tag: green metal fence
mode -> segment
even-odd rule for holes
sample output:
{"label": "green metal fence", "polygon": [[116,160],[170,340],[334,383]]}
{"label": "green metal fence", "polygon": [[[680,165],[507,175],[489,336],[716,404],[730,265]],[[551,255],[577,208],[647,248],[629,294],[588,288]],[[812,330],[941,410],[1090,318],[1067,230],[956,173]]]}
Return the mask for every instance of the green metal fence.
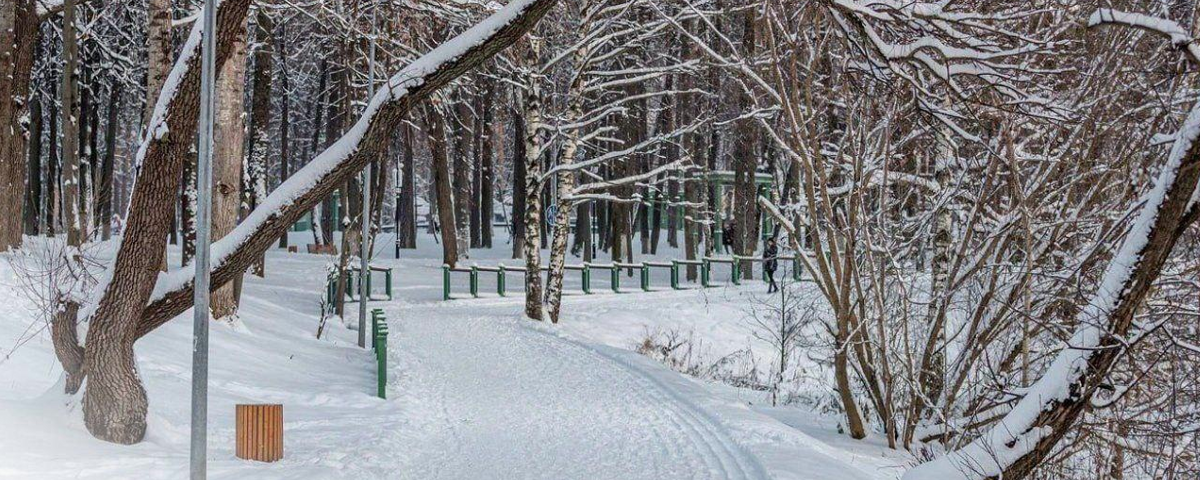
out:
{"label": "green metal fence", "polygon": [[[701,287],[706,288],[723,285],[712,282],[714,265],[729,265],[731,284],[741,285],[741,261],[761,262],[760,258],[732,256],[734,257],[707,257],[697,260],[672,260],[668,262],[615,263],[604,264],[585,262],[581,264],[568,264],[563,266],[566,271],[579,271],[581,280],[581,291],[585,294],[592,294],[592,279],[594,270],[607,270],[609,274],[609,289],[615,293],[621,293],[621,273],[638,271],[641,291],[652,291],[652,268],[670,269],[670,288],[674,290],[683,290],[680,274],[681,267],[695,267],[699,269]],[[496,267],[473,266],[469,267],[452,267],[443,264],[443,300],[453,300],[451,279],[454,273],[466,274],[468,278],[468,288],[472,297],[476,298],[480,296],[480,273],[496,274],[496,293],[502,297],[506,296],[506,279],[508,274],[523,273],[527,270],[522,267],[512,267],[501,264]],[[793,256],[779,257],[780,261],[789,260],[793,262],[793,278],[799,281],[801,273],[799,258]],[[548,271],[548,266],[542,266],[540,271]]]}

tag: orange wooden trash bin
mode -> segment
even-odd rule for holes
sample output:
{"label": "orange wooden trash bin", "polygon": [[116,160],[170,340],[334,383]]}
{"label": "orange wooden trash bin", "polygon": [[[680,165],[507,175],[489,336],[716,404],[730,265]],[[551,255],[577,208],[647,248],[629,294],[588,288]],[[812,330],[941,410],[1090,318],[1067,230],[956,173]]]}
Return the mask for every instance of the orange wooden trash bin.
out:
{"label": "orange wooden trash bin", "polygon": [[236,409],[236,454],[237,458],[267,462],[279,461],[283,456],[283,406],[279,404],[237,404]]}

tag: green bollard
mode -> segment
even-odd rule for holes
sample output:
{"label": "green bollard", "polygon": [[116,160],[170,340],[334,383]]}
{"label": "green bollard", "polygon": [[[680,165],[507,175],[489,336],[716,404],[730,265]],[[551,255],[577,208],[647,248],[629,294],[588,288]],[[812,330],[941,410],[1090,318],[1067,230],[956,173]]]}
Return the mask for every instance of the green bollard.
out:
{"label": "green bollard", "polygon": [[741,270],[740,261],[735,258],[731,264],[731,282],[735,285],[741,285]]}
{"label": "green bollard", "polygon": [[390,269],[385,271],[385,285],[387,292],[387,297],[389,301],[393,301],[392,272]]}
{"label": "green bollard", "polygon": [[450,277],[450,269],[449,265],[443,265],[443,292],[444,290],[443,299],[445,301],[451,300],[450,289],[451,284]]}
{"label": "green bollard", "polygon": [[585,294],[591,294],[590,281],[591,273],[590,269],[590,265],[585,263],[583,266],[581,275],[582,281],[582,289]]}
{"label": "green bollard", "polygon": [[673,290],[680,290],[679,265],[677,261],[673,260],[670,273],[670,283]]}
{"label": "green bollard", "polygon": [[611,288],[614,293],[620,293],[619,289],[620,279],[620,268],[614,265],[610,270],[610,278]]}
{"label": "green bollard", "polygon": [[376,341],[378,348],[376,349],[377,363],[377,396],[382,399],[386,399],[387,367],[387,345],[388,329],[385,322],[380,327]]}
{"label": "green bollard", "polygon": [[643,264],[640,272],[641,278],[640,276],[641,286],[642,290],[647,292],[650,291],[650,267]]}
{"label": "green bollard", "polygon": [[506,290],[504,282],[505,282],[505,278],[508,278],[508,275],[504,275],[504,265],[503,262],[500,266],[500,271],[496,279],[496,293],[500,294],[500,296],[504,296],[505,290]]}
{"label": "green bollard", "polygon": [[702,287],[706,288],[710,287],[711,262],[706,259],[702,259],[701,277],[701,281]]}
{"label": "green bollard", "polygon": [[469,274],[470,292],[473,297],[477,298],[479,297],[478,288],[478,271],[476,266],[472,266]]}
{"label": "green bollard", "polygon": [[506,296],[506,278],[505,267],[502,263],[498,267],[497,288],[497,292],[499,296],[504,297]]}

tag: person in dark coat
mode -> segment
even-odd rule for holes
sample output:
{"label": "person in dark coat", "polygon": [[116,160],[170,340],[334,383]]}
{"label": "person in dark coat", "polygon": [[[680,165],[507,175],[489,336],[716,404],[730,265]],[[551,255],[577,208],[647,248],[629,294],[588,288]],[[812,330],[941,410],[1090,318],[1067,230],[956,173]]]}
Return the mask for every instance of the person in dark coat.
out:
{"label": "person in dark coat", "polygon": [[726,220],[722,228],[722,244],[721,246],[726,254],[730,253],[734,243],[735,225],[733,220]]}
{"label": "person in dark coat", "polygon": [[776,283],[774,275],[778,266],[778,248],[774,238],[769,238],[767,241],[763,251],[763,268],[765,276],[769,286],[768,293],[774,293],[780,291]]}

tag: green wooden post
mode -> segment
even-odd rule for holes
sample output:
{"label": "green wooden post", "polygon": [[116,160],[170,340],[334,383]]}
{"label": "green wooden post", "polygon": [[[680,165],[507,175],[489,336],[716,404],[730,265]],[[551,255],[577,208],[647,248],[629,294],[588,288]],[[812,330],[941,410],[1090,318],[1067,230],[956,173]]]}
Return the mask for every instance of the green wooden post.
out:
{"label": "green wooden post", "polygon": [[393,301],[392,270],[390,269],[385,270],[385,285],[387,292],[387,297],[389,301]]}
{"label": "green wooden post", "polygon": [[650,291],[650,267],[644,264],[641,269],[640,274],[641,287],[643,291]]}
{"label": "green wooden post", "polygon": [[672,260],[672,264],[670,274],[670,283],[673,290],[680,290],[679,273],[679,265],[678,261]]}
{"label": "green wooden post", "polygon": [[620,275],[620,268],[615,265],[610,270],[610,278],[611,288],[614,293],[619,293]]}
{"label": "green wooden post", "polygon": [[740,261],[735,257],[731,264],[731,282],[735,285],[741,285],[741,272]]}
{"label": "green wooden post", "polygon": [[379,320],[380,312],[377,308],[376,310],[372,311],[371,320],[371,335],[372,349],[377,350],[378,338]]}
{"label": "green wooden post", "polygon": [[478,271],[476,266],[472,266],[469,273],[469,284],[470,292],[473,297],[477,298],[479,297],[478,286]]}
{"label": "green wooden post", "polygon": [[497,287],[497,291],[498,295],[502,297],[506,296],[506,278],[505,267],[502,263],[498,267]]}
{"label": "green wooden post", "polygon": [[793,265],[792,276],[794,281],[801,281],[801,270],[802,264],[798,253],[793,259]]}
{"label": "green wooden post", "polygon": [[449,265],[443,265],[443,283],[444,291],[443,300],[447,301],[451,299],[450,289],[451,287],[450,273],[450,269]]}
{"label": "green wooden post", "polygon": [[581,277],[582,281],[582,289],[585,294],[591,294],[590,281],[590,265],[584,262],[582,269]]}
{"label": "green wooden post", "polygon": [[702,287],[707,288],[710,286],[711,262],[707,259],[702,259],[701,277],[701,281]]}
{"label": "green wooden post", "polygon": [[377,348],[376,352],[377,358],[377,396],[382,399],[386,399],[387,367],[387,345],[388,329],[386,323],[380,325],[376,340]]}

